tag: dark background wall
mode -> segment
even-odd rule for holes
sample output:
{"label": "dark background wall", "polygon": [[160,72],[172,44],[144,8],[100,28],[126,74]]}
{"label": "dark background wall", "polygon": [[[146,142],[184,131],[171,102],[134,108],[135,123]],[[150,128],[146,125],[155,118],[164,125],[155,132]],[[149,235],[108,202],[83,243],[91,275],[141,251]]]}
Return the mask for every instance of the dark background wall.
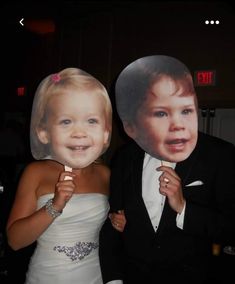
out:
{"label": "dark background wall", "polygon": [[[197,87],[200,108],[235,108],[235,73],[234,69],[235,57],[235,12],[234,5],[225,1],[145,1],[75,1],[37,2],[30,3],[19,1],[4,3],[2,12],[4,19],[1,28],[2,64],[3,77],[0,97],[1,107],[7,117],[17,117],[26,123],[26,133],[35,89],[42,78],[63,68],[71,66],[78,67],[85,70],[99,79],[107,87],[115,108],[113,86],[118,73],[127,65],[137,58],[154,54],[164,54],[178,58],[188,66],[192,73],[196,70],[216,69],[216,86]],[[114,128],[113,137],[110,152],[122,141],[120,130],[116,130],[118,119],[114,110]],[[16,88],[21,85],[26,87],[26,95],[22,97],[17,97]],[[206,25],[204,20],[220,20],[220,25]],[[20,26],[19,20],[24,18],[24,26]]]}

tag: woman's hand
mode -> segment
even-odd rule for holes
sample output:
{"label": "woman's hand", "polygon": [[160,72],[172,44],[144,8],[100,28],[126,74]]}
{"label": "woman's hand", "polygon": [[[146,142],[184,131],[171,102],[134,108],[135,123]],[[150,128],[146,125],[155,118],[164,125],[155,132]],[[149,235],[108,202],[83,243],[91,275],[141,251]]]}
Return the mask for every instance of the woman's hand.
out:
{"label": "woman's hand", "polygon": [[53,200],[53,206],[56,210],[61,211],[62,211],[66,204],[70,199],[72,196],[75,189],[75,184],[73,180],[73,179],[75,176],[75,174],[71,172],[65,171],[64,171],[60,174],[59,179],[55,187],[55,194]]}
{"label": "woman's hand", "polygon": [[126,224],[126,220],[124,212],[124,210],[119,210],[118,213],[110,213],[109,216],[110,219],[113,227],[118,231],[121,232],[123,232]]}

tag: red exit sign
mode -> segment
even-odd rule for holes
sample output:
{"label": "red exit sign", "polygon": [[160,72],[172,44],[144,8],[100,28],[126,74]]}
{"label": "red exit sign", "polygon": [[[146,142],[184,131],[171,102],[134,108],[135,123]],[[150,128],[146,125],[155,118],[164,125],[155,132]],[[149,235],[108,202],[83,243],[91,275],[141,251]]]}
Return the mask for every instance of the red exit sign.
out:
{"label": "red exit sign", "polygon": [[195,86],[215,86],[216,82],[216,71],[214,70],[202,70],[200,71],[195,71],[194,74],[194,80]]}

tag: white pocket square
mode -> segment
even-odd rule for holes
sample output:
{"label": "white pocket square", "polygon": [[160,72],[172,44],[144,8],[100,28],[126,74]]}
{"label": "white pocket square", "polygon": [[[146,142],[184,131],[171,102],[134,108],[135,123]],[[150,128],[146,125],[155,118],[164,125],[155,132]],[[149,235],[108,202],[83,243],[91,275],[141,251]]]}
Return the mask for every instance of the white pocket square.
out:
{"label": "white pocket square", "polygon": [[195,181],[191,183],[186,185],[187,187],[192,186],[196,186],[203,185],[203,182],[200,180],[196,180],[198,181]]}

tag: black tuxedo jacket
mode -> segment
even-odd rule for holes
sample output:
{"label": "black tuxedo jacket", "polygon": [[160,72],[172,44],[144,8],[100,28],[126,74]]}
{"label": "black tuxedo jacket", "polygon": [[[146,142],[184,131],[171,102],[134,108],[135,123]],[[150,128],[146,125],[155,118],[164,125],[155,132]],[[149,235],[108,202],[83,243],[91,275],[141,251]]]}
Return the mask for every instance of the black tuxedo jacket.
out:
{"label": "black tuxedo jacket", "polygon": [[123,233],[119,233],[112,226],[108,218],[103,226],[100,235],[100,262],[104,283],[116,279],[123,279],[123,272],[125,268],[132,264],[136,267],[146,267],[156,265],[156,270],[162,267],[172,267],[176,266],[184,270],[190,269],[200,274],[205,270],[211,251],[212,242],[223,243],[235,243],[235,149],[234,145],[218,138],[199,133],[197,145],[189,158],[177,164],[175,170],[181,179],[183,194],[186,201],[186,206],[183,231],[176,226],[176,219],[177,213],[171,209],[166,199],[158,230],[154,231],[142,197],[142,169],[145,152],[134,142],[126,144],[119,149],[114,156],[111,165],[110,198],[110,211],[114,212],[120,209],[124,209],[127,222]]}

